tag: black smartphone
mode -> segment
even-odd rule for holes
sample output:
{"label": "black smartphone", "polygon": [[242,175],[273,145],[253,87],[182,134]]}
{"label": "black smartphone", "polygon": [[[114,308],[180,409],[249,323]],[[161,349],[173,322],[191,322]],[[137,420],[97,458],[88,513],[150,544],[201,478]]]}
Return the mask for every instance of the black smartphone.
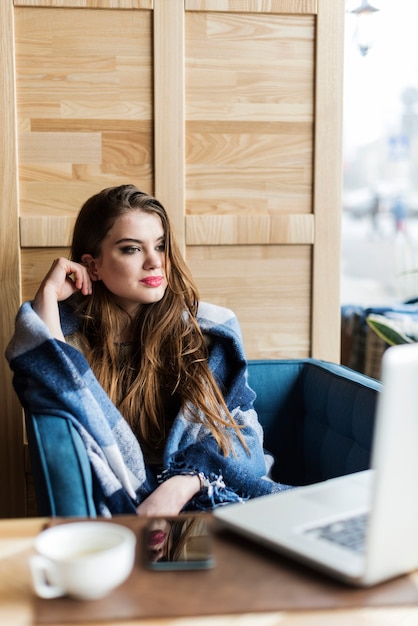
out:
{"label": "black smartphone", "polygon": [[155,518],[150,518],[145,528],[144,537],[144,554],[147,567],[153,570],[183,570],[212,568],[215,563],[213,552],[213,543],[210,525],[202,514],[182,514],[178,516]]}

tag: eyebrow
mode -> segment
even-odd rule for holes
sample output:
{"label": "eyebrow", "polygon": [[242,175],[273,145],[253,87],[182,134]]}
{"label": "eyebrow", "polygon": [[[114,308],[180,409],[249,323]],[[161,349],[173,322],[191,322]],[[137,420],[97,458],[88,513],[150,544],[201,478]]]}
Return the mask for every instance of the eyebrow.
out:
{"label": "eyebrow", "polygon": [[[145,243],[141,240],[133,238],[130,238],[126,237],[116,241],[115,244],[116,245],[123,243],[133,243],[141,244]],[[165,240],[165,235],[163,235],[157,239],[156,242],[160,242],[164,240]]]}

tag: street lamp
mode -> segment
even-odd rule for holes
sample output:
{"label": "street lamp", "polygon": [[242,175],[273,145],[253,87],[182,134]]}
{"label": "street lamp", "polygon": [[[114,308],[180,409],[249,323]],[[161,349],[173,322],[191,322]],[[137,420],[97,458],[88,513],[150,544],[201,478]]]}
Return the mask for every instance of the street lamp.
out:
{"label": "street lamp", "polygon": [[356,8],[351,11],[351,13],[355,14],[357,19],[357,23],[354,36],[354,39],[359,49],[362,56],[366,56],[374,41],[375,32],[374,31],[374,20],[373,15],[380,10],[368,3],[368,0],[361,0],[361,4]]}

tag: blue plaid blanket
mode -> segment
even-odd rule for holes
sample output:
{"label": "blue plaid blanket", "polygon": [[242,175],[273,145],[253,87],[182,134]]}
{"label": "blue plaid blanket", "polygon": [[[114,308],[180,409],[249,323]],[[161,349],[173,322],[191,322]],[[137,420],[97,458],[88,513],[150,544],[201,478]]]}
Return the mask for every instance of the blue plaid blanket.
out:
{"label": "blue plaid blanket", "polygon": [[[238,438],[234,435],[234,454],[224,457],[204,424],[188,421],[181,411],[177,416],[169,434],[164,453],[162,476],[157,477],[152,469],[145,463],[140,446],[129,426],[98,382],[83,355],[73,347],[52,337],[47,327],[34,311],[30,302],[25,302],[16,316],[15,333],[6,350],[6,357],[14,373],[13,384],[24,409],[34,414],[53,415],[70,420],[82,437],[97,484],[95,496],[98,513],[105,516],[135,512],[135,507],[157,487],[158,481],[177,474],[204,473],[206,486],[186,505],[189,510],[205,510],[219,505],[280,491],[288,487],[268,480],[266,458],[263,448],[263,433],[253,406],[255,395],[247,383],[247,370],[240,328],[235,315],[228,309],[204,303],[199,305],[198,320],[203,332],[210,337],[210,367],[223,392],[228,408],[238,424],[243,426],[242,432],[251,453],[244,449]],[[65,336],[75,330],[75,320],[65,303],[61,308],[61,321]]]}

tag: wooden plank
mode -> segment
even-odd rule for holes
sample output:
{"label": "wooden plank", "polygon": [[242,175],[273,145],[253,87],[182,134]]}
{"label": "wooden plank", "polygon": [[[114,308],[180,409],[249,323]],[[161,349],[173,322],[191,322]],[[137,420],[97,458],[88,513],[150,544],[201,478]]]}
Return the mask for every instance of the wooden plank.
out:
{"label": "wooden plank", "polygon": [[152,132],[152,121],[148,118],[144,120],[136,119],[111,119],[101,118],[97,119],[81,118],[76,119],[50,118],[31,118],[30,123],[30,127],[33,132],[60,132],[64,133],[71,132],[107,132],[138,133],[151,136]]}
{"label": "wooden plank", "polygon": [[76,133],[43,132],[41,133],[32,132],[19,135],[19,161],[24,164],[29,163],[101,163],[102,158],[101,133],[84,132]]}
{"label": "wooden plank", "polygon": [[[16,136],[16,120],[14,49],[13,9],[11,1],[0,2],[0,31],[1,51],[0,74],[0,168],[2,184],[2,192],[0,196],[0,300],[1,304],[0,321],[0,353],[3,355],[14,329],[14,319],[21,300],[20,289],[20,279],[21,275],[18,230],[18,194]],[[0,358],[0,395],[2,403],[0,422],[0,517],[17,517],[25,514],[25,485],[23,443],[23,426],[22,411],[13,388],[10,369],[5,359]]]}
{"label": "wooden plank", "polygon": [[208,130],[203,122],[200,130],[187,133],[187,162],[189,167],[200,163],[205,166],[226,168],[239,166],[246,169],[251,168],[255,171],[261,168],[271,168],[277,171],[282,168],[292,169],[291,166],[305,168],[310,172],[313,133],[311,124],[307,124],[304,133],[293,133],[290,124],[288,132],[284,131],[276,134],[272,133],[264,134],[254,123],[254,128],[236,133],[232,130],[224,132],[221,122],[218,130]]}
{"label": "wooden plank", "polygon": [[342,146],[343,49],[344,35],[344,3],[333,0],[320,0],[317,21],[316,68],[316,99],[315,108],[316,116],[314,184],[315,243],[313,257],[312,350],[312,357],[339,362],[341,337],[340,333],[341,317],[340,309],[341,235]]}
{"label": "wooden plank", "polygon": [[185,9],[189,11],[206,11],[264,13],[315,14],[317,13],[318,0],[185,0]]}
{"label": "wooden plank", "polygon": [[14,7],[40,7],[63,8],[82,8],[105,9],[152,9],[154,0],[14,0]]}
{"label": "wooden plank", "polygon": [[180,246],[184,249],[185,239],[184,212],[185,208],[185,171],[184,100],[184,14],[183,3],[177,1],[155,0],[154,7],[154,169],[155,196],[162,202],[169,214]]}
{"label": "wooden plank", "polygon": [[253,215],[206,215],[186,216],[186,242],[188,246],[213,245],[247,245],[300,244],[313,244],[314,238],[314,220],[313,215],[265,215],[255,214]]}
{"label": "wooden plank", "polygon": [[76,217],[66,216],[22,216],[20,219],[20,239],[22,248],[29,247],[39,248],[50,247],[65,247],[71,244],[73,230]]}

